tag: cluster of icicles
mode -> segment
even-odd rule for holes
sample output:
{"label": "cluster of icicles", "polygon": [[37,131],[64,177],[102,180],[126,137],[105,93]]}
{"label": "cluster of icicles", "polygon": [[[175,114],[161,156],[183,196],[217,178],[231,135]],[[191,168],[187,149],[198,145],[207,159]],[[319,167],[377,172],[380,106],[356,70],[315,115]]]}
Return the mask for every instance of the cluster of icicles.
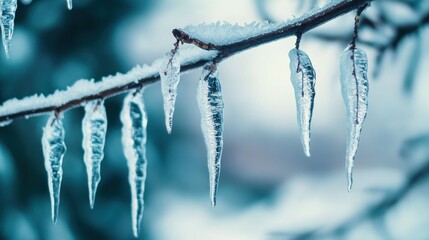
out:
{"label": "cluster of icicles", "polygon": [[[9,49],[13,34],[14,29],[14,25],[15,15],[17,8],[17,0],[0,0],[0,14],[1,20],[0,25],[1,29],[2,41],[5,52],[6,57],[9,58]],[[72,0],[67,0],[67,6],[70,11],[72,8]],[[27,1],[27,3],[31,2],[32,1]]]}
{"label": "cluster of icicles", "polygon": [[[129,171],[129,182],[131,190],[132,223],[134,236],[138,237],[143,216],[145,183],[147,163],[146,154],[146,140],[147,116],[144,105],[142,88],[128,93],[124,100],[120,117],[122,124],[122,142],[124,154],[127,160]],[[222,138],[223,132],[223,103],[220,84],[215,64],[209,63],[204,66],[197,92],[198,103],[201,113],[201,124],[206,145],[208,149],[208,162],[210,178],[210,193],[212,206],[216,205],[216,194],[218,185],[223,142]],[[87,170],[90,206],[94,206],[97,187],[101,178],[100,169],[104,154],[103,153],[107,128],[107,118],[103,100],[96,100],[85,103],[85,115],[82,122],[84,158],[85,165]],[[52,221],[57,222],[60,199],[60,192],[62,177],[62,163],[66,148],[64,140],[65,136],[61,113],[53,112],[49,118],[43,130],[42,143],[51,201]],[[180,64],[177,51],[173,50],[166,57],[159,71],[164,99],[167,131],[171,134],[172,128],[172,121],[177,87],[180,77]]]}
{"label": "cluster of icicles", "polygon": [[[343,99],[346,111],[346,117],[347,135],[345,167],[347,178],[347,187],[350,192],[353,180],[352,173],[353,164],[358,146],[363,123],[367,114],[368,102],[367,58],[364,51],[354,47],[354,44],[350,44],[343,53],[340,60],[340,80]],[[295,47],[289,53],[290,61],[291,81],[295,92],[297,115],[297,119],[301,132],[301,140],[304,152],[307,157],[310,157],[310,129],[314,104],[316,75],[309,57],[305,52]]]}
{"label": "cluster of icicles", "polygon": [[[125,97],[120,117],[122,124],[122,143],[129,170],[129,183],[131,188],[133,233],[137,237],[139,233],[144,209],[144,194],[147,164],[146,153],[146,135],[147,119],[143,99],[143,89],[139,89],[130,93]],[[367,58],[365,52],[350,45],[342,54],[340,68],[342,93],[346,110],[347,128],[346,170],[348,182],[348,191],[352,185],[352,170],[362,128],[367,113],[368,99]],[[207,150],[207,158],[209,173],[210,197],[212,206],[216,206],[216,195],[219,181],[223,141],[223,111],[224,107],[220,83],[216,64],[209,62],[203,68],[197,91],[197,100],[201,115],[201,126]],[[84,161],[87,169],[90,207],[94,206],[97,187],[100,181],[100,165],[104,156],[103,152],[107,127],[106,111],[103,100],[94,100],[85,104],[85,114],[82,124],[83,137]],[[301,130],[301,139],[305,155],[310,157],[310,130],[315,93],[315,85],[316,75],[307,53],[295,47],[289,53],[290,61],[291,79],[295,92],[298,124]],[[53,221],[57,221],[60,198],[60,189],[62,177],[62,162],[66,149],[64,141],[65,134],[61,113],[52,113],[44,129],[42,142],[51,198],[52,216]],[[159,70],[161,81],[161,88],[164,101],[165,121],[167,132],[171,134],[173,123],[173,117],[178,86],[180,79],[180,68],[179,53],[176,48],[167,54]]]}

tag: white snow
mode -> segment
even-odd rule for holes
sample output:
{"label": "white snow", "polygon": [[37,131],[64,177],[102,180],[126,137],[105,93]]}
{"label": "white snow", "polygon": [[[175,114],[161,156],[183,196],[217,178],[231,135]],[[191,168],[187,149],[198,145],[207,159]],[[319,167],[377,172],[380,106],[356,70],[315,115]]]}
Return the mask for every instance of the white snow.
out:
{"label": "white snow", "polygon": [[289,25],[300,25],[303,20],[316,15],[325,10],[344,1],[340,0],[334,0],[320,8],[315,8],[302,16],[278,23],[254,22],[244,25],[232,24],[227,22],[205,23],[197,25],[189,25],[180,29],[191,37],[202,41],[206,43],[211,43],[218,46],[227,45],[245,40],[266,33],[275,31]]}
{"label": "white snow", "polygon": [[[3,116],[25,111],[30,111],[34,109],[38,109],[48,107],[57,107],[74,100],[81,99],[82,97],[94,95],[105,90],[123,86],[133,82],[154,76],[158,76],[158,72],[162,61],[162,59],[158,59],[150,65],[136,66],[128,72],[124,74],[118,72],[116,75],[103,77],[100,82],[94,82],[94,80],[87,80],[83,79],[76,82],[65,90],[57,90],[52,94],[45,96],[42,94],[38,94],[20,99],[15,98],[5,101],[0,107],[0,117]],[[193,46],[182,46],[180,50],[180,62],[184,65],[191,64],[203,60],[211,60],[215,58],[218,52],[216,51],[205,51]],[[45,115],[50,113],[41,113]]]}

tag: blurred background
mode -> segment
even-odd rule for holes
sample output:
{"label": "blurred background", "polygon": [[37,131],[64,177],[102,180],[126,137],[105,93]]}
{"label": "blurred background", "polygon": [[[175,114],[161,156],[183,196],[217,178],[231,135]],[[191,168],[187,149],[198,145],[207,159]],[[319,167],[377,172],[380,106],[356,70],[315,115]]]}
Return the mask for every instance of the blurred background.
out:
{"label": "blurred background", "polygon": [[[369,60],[369,111],[364,127],[354,169],[354,189],[348,194],[344,169],[346,126],[339,82],[339,57],[352,37],[354,14],[345,15],[304,35],[300,46],[310,57],[317,74],[316,95],[312,129],[312,157],[308,159],[303,155],[296,117],[295,102],[290,78],[288,52],[294,45],[294,37],[261,46],[237,55],[221,63],[219,67],[225,102],[224,152],[217,208],[210,208],[205,147],[199,123],[200,118],[195,96],[200,69],[184,74],[178,90],[173,134],[168,135],[165,129],[160,84],[153,84],[144,93],[149,118],[147,153],[149,161],[141,239],[429,239],[429,213],[426,209],[429,197],[429,94],[428,67],[429,15],[429,0],[377,0],[363,13],[358,46],[367,52]],[[226,21],[234,23],[248,23],[254,21],[280,21],[304,14],[314,7],[325,5],[326,0],[287,1],[275,0],[198,1],[148,0],[73,0],[73,11],[67,11],[65,0],[19,1],[9,59],[0,53],[0,102],[37,93],[49,94],[58,89],[65,89],[79,79],[93,79],[97,81],[103,76],[127,71],[137,64],[149,64],[162,56],[173,47],[172,29],[207,22]],[[130,196],[127,165],[121,148],[119,115],[123,94],[106,100],[109,122],[101,179],[94,209],[89,208],[87,180],[83,159],[81,124],[83,109],[74,109],[65,113],[66,142],[68,149],[64,159],[60,214],[56,225],[51,222],[49,196],[41,146],[42,129],[47,116],[18,120],[0,131],[0,239],[132,239]]]}

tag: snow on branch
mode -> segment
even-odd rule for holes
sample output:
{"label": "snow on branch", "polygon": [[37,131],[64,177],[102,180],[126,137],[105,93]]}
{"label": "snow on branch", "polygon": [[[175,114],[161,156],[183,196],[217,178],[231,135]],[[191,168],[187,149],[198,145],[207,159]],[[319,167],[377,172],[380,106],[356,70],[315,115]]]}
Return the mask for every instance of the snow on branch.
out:
{"label": "snow on branch", "polygon": [[[285,22],[272,24],[264,23],[254,23],[244,26],[232,25],[227,23],[207,24],[196,26],[189,26],[182,29],[174,29],[173,34],[180,43],[192,44],[204,50],[193,47],[179,49],[181,58],[181,72],[183,72],[200,67],[211,61],[218,63],[226,58],[245,50],[279,39],[303,33],[335,18],[369,3],[374,0],[334,0],[322,8],[316,9],[300,17]],[[15,119],[24,117],[26,118],[43,114],[48,114],[53,111],[59,113],[80,106],[89,101],[100,99],[105,99],[130,90],[140,88],[159,81],[159,69],[163,59],[158,59],[152,65],[136,66],[127,73],[104,77],[98,83],[91,80],[80,80],[65,90],[55,92],[47,96],[38,94],[20,99],[9,99],[0,106],[0,126],[6,125]]]}

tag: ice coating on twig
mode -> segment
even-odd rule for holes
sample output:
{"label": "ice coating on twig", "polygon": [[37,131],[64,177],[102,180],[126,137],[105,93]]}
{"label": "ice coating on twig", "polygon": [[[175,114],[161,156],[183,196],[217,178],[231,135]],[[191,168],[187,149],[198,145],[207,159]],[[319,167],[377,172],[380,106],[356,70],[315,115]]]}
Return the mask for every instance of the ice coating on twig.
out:
{"label": "ice coating on twig", "polygon": [[7,58],[9,58],[9,49],[11,40],[12,40],[14,28],[14,24],[15,14],[17,7],[17,0],[2,0],[1,3],[1,23],[2,39],[3,45],[5,52]]}
{"label": "ice coating on twig", "polygon": [[97,188],[101,178],[100,170],[102,161],[104,156],[104,151],[105,139],[107,128],[107,118],[103,100],[102,102],[97,100],[89,102],[85,105],[85,115],[82,122],[83,141],[82,145],[84,152],[84,161],[86,168],[88,179],[88,185],[90,205],[91,210],[94,206]]}
{"label": "ice coating on twig", "polygon": [[207,155],[209,174],[211,203],[213,207],[216,205],[216,195],[218,187],[220,173],[223,144],[223,112],[224,106],[220,82],[218,78],[217,66],[212,63],[208,63],[203,68],[202,74],[198,86],[197,95],[197,99],[201,115],[201,126],[207,150]]}
{"label": "ice coating on twig", "polygon": [[364,121],[367,114],[368,102],[368,91],[369,91],[367,75],[367,57],[364,51],[357,48],[353,49],[349,47],[342,54],[340,62],[340,75],[342,94],[346,111],[347,141],[345,165],[348,186],[348,190],[351,190],[353,181],[352,176],[353,163],[354,161],[358,146],[361,132]]}
{"label": "ice coating on twig", "polygon": [[294,48],[289,53],[290,62],[291,80],[295,94],[297,114],[297,119],[301,133],[301,140],[304,152],[307,157],[310,157],[310,142],[311,132],[310,134],[313,108],[314,104],[316,75],[311,62],[307,54],[301,50]]}
{"label": "ice coating on twig", "polygon": [[72,9],[73,5],[72,4],[72,0],[67,0],[67,7],[70,11]]}
{"label": "ice coating on twig", "polygon": [[164,103],[165,121],[167,132],[170,134],[172,130],[173,116],[175,108],[175,104],[177,93],[177,87],[179,83],[180,79],[180,62],[177,49],[174,49],[167,54],[162,63],[160,67],[159,73],[161,81],[161,89],[163,97]]}
{"label": "ice coating on twig", "polygon": [[62,121],[62,117],[57,115],[58,114],[53,113],[49,118],[43,130],[42,142],[43,152],[44,157],[45,161],[44,162],[48,177],[48,185],[50,194],[51,204],[51,210],[53,223],[57,221],[60,201],[60,191],[63,171],[62,170],[62,164],[64,155],[66,151],[66,148],[64,140],[65,132]]}
{"label": "ice coating on twig", "polygon": [[142,220],[144,207],[144,195],[147,163],[146,154],[146,137],[147,117],[144,106],[143,98],[141,90],[134,93],[130,92],[124,100],[123,106],[120,117],[123,125],[122,130],[122,141],[124,153],[127,160],[129,171],[129,183],[131,188],[132,210],[132,216],[133,232],[135,237],[138,237]]}

